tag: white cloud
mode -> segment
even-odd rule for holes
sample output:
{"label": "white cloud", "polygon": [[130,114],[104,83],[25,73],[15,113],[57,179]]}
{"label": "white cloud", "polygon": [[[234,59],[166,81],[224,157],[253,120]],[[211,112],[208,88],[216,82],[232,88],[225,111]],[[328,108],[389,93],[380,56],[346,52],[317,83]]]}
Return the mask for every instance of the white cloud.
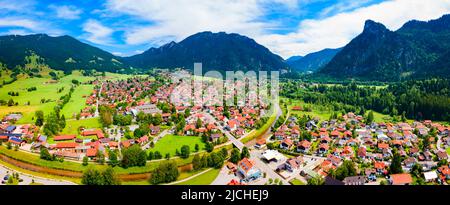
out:
{"label": "white cloud", "polygon": [[301,21],[297,31],[283,35],[272,34],[268,35],[257,36],[256,40],[269,48],[273,51],[285,57],[296,55],[303,55],[326,48],[335,48],[344,46],[353,38],[357,35],[362,32],[365,20],[370,19],[382,23],[392,30],[396,30],[409,20],[413,19],[422,20],[429,20],[438,18],[445,14],[450,12],[450,1],[446,0],[423,1],[399,0],[392,0],[360,8],[347,12],[340,13],[323,19],[310,19]]}
{"label": "white cloud", "polygon": [[108,45],[112,44],[112,40],[113,41],[111,36],[114,32],[113,30],[103,25],[99,22],[97,20],[89,19],[81,26],[84,28],[82,28],[85,33],[81,37],[93,43],[103,45]]}
{"label": "white cloud", "polygon": [[248,0],[244,1],[232,0],[217,0],[213,1],[195,0],[108,0],[102,13],[107,13],[114,16],[121,15],[130,16],[138,20],[139,24],[129,25],[124,32],[124,39],[127,45],[140,45],[148,43],[159,45],[166,43],[172,40],[179,41],[195,33],[203,31],[210,31],[215,32],[224,31],[229,33],[234,32],[251,37],[274,52],[286,58],[295,55],[303,55],[326,48],[335,48],[343,46],[362,31],[365,20],[370,19],[383,23],[389,28],[393,30],[397,29],[407,21],[412,19],[425,20],[435,19],[446,13],[450,13],[450,0],[444,0],[424,1],[420,0],[391,0],[371,5],[372,0],[350,1],[351,4],[343,4],[339,3],[323,10],[316,19],[306,19],[299,22],[295,31],[285,34],[273,34],[274,30],[283,26],[283,22],[278,22],[272,19],[267,19],[267,15],[275,10],[279,11],[280,6],[288,11],[299,11],[314,0]]}
{"label": "white cloud", "polygon": [[38,22],[33,20],[22,18],[24,19],[20,18],[7,17],[5,18],[0,18],[0,27],[20,27],[25,28],[31,30],[38,30],[40,26],[39,27],[40,23]]}
{"label": "white cloud", "polygon": [[80,17],[80,13],[81,15],[83,11],[74,6],[69,6],[65,5],[61,6],[51,5],[48,7],[54,10],[55,10],[56,14],[57,17],[63,19],[70,20],[79,19]]}
{"label": "white cloud", "polygon": [[108,11],[114,13],[120,13],[130,15],[138,18],[147,21],[148,25],[140,25],[130,28],[125,34],[125,41],[129,44],[155,43],[164,42],[166,43],[168,39],[179,41],[192,34],[203,31],[210,31],[217,32],[221,31],[230,32],[234,32],[250,36],[257,36],[263,34],[266,27],[273,27],[273,22],[263,21],[261,19],[265,13],[265,9],[264,5],[271,3],[280,4],[290,8],[295,7],[298,0],[248,0],[244,1],[232,0],[217,0],[213,1],[195,0],[173,0],[169,1],[163,0],[109,0],[106,5]]}
{"label": "white cloud", "polygon": [[123,58],[124,54],[125,53],[119,52],[112,52],[113,55],[118,56],[122,56]]}
{"label": "white cloud", "polygon": [[29,11],[31,7],[34,7],[35,3],[36,2],[31,0],[27,1],[18,1],[4,0],[0,0],[0,9],[2,10],[20,12]]}

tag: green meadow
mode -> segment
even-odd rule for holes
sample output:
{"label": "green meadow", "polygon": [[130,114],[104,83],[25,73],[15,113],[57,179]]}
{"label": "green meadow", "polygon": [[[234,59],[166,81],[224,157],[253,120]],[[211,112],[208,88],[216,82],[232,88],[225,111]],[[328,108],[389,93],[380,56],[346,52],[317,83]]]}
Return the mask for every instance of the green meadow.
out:
{"label": "green meadow", "polygon": [[191,153],[195,153],[195,144],[199,144],[199,150],[203,150],[206,144],[202,142],[201,137],[195,136],[186,136],[170,135],[166,135],[156,143],[154,147],[148,150],[155,152],[155,151],[159,151],[162,155],[163,157],[168,153],[169,153],[171,157],[175,156],[177,148],[180,152],[182,146],[184,145],[188,145],[190,147]]}
{"label": "green meadow", "polygon": [[[10,113],[18,112],[23,114],[23,118],[17,123],[29,123],[33,122],[34,112],[38,110],[44,111],[44,115],[50,113],[61,96],[65,95],[69,92],[72,85],[72,80],[75,79],[81,82],[85,82],[96,79],[93,77],[87,77],[83,76],[78,72],[73,72],[75,73],[63,77],[57,81],[53,81],[49,78],[36,78],[22,77],[11,84],[5,85],[0,89],[0,99],[7,101],[11,99],[19,104],[16,106],[0,106],[0,118]],[[71,113],[76,110],[78,111],[83,107],[85,100],[81,95],[92,92],[93,87],[92,85],[81,85],[76,88],[72,97],[69,103],[68,102],[62,111],[64,113],[62,114]],[[10,96],[7,92],[18,92],[20,96]],[[36,87],[36,91],[28,91],[27,88]],[[46,100],[46,103],[41,103],[42,98]],[[61,92],[57,91],[63,88]],[[80,105],[82,107],[75,108]],[[66,117],[70,118],[70,114]]]}

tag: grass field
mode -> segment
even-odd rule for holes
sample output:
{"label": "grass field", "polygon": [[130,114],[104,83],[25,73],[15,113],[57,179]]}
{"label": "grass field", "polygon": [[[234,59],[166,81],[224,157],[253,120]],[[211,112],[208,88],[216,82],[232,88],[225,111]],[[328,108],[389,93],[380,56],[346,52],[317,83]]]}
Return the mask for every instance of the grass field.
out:
{"label": "grass field", "polygon": [[200,175],[189,180],[176,184],[177,185],[208,185],[212,183],[216,178],[219,175],[220,169],[212,169]]}
{"label": "grass field", "polygon": [[[34,112],[41,109],[46,114],[52,111],[53,107],[56,105],[56,101],[62,96],[68,93],[72,84],[71,80],[76,79],[81,82],[85,82],[96,78],[90,77],[86,77],[75,71],[73,74],[65,76],[55,83],[51,83],[51,78],[34,78],[22,77],[13,83],[0,88],[0,99],[7,101],[11,99],[18,103],[18,106],[13,106],[9,107],[5,106],[0,106],[0,117],[1,117],[12,112],[20,112],[23,114],[23,118],[17,123],[29,123],[33,122]],[[76,104],[83,101],[75,96],[70,100]],[[18,92],[20,96],[11,96],[7,94],[11,91]],[[80,92],[87,92],[85,86],[79,86],[77,90],[81,87]],[[27,88],[36,87],[36,91],[27,92]],[[70,105],[72,102],[67,104],[68,106],[68,112],[76,106]],[[50,100],[50,102],[44,103],[40,103],[43,98]],[[57,90],[63,88],[65,89],[58,94]]]}
{"label": "grass field", "polygon": [[[303,101],[285,98],[281,99],[288,104],[288,108],[290,111],[290,115],[297,115],[301,116],[305,115],[309,115],[312,117],[319,117],[321,122],[323,120],[328,120],[331,115],[334,111],[330,109],[325,106],[321,105],[311,104],[303,102]],[[291,109],[295,106],[301,106],[302,108],[309,107],[313,110],[311,112],[303,111],[295,111]]]}
{"label": "grass field", "polygon": [[80,113],[80,110],[84,108],[86,104],[86,98],[82,96],[89,96],[92,92],[94,88],[94,85],[80,85],[75,89],[70,100],[63,108],[61,113],[65,115],[66,119],[67,119],[75,118],[75,114]]}
{"label": "grass field", "polygon": [[446,151],[450,156],[450,148],[449,146],[446,150]]}
{"label": "grass field", "polygon": [[[10,164],[2,161],[0,161],[0,164],[9,168],[17,171],[23,173],[34,176],[46,178],[56,179],[69,181],[73,182],[77,184],[81,184],[81,179],[79,178],[75,178],[52,175],[38,172],[36,172],[27,170]],[[32,185],[39,185],[39,183],[34,183],[36,184],[29,184]]]}
{"label": "grass field", "polygon": [[175,156],[176,152],[176,149],[180,150],[183,145],[187,145],[190,147],[191,153],[195,153],[195,144],[199,145],[200,150],[203,150],[206,144],[202,142],[201,137],[193,136],[186,136],[170,135],[166,135],[155,144],[154,148],[148,150],[155,152],[155,151],[159,151],[163,156],[164,157],[169,152],[171,157]]}
{"label": "grass field", "polygon": [[[284,98],[282,99],[288,104],[288,109],[290,110],[290,114],[293,115],[295,114],[301,116],[305,115],[309,115],[312,117],[319,117],[321,122],[323,120],[328,120],[331,115],[334,111],[333,110],[326,107],[327,106],[313,104],[305,103],[303,101]],[[389,115],[384,115],[384,114],[373,111],[374,115],[374,121],[377,122],[384,122],[388,121],[392,119]],[[311,112],[303,111],[294,111],[291,109],[295,106],[301,106],[302,108],[309,107],[313,110]],[[369,109],[366,113],[366,114],[371,111]],[[289,101],[293,103],[289,104]]]}
{"label": "grass field", "polygon": [[[39,156],[21,151],[8,150],[5,146],[0,146],[0,154],[2,154],[9,157],[20,161],[25,162],[39,166],[57,169],[80,172],[84,171],[88,167],[81,165],[83,164],[70,161],[58,162],[60,161],[49,161],[41,159]],[[140,167],[131,167],[126,169],[118,166],[114,167],[115,172],[118,174],[132,174],[147,173],[152,171],[158,166],[160,162],[156,161],[147,162],[146,166]],[[191,163],[193,156],[188,157],[190,158],[184,159],[174,159],[178,166],[185,165]],[[102,165],[91,163],[89,163],[97,168],[104,168],[108,165]]]}
{"label": "grass field", "polygon": [[83,119],[77,120],[75,119],[71,120],[67,120],[66,125],[67,126],[63,129],[62,134],[78,134],[78,128],[81,126],[85,127],[86,129],[95,128],[101,128],[101,125],[98,118],[90,118],[88,119]]}
{"label": "grass field", "polygon": [[290,184],[295,185],[305,185],[303,182],[297,179],[291,179],[293,180],[289,181]]}

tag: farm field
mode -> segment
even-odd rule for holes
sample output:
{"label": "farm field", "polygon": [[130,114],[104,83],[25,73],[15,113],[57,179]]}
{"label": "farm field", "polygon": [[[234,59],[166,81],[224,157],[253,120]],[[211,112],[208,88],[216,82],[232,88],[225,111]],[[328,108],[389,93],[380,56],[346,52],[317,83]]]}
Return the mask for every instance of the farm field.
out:
{"label": "farm field", "polygon": [[[34,112],[41,109],[46,115],[50,112],[56,104],[56,101],[60,99],[60,97],[67,94],[70,90],[73,78],[81,82],[84,82],[95,79],[94,77],[87,77],[83,76],[78,72],[74,72],[73,74],[65,76],[56,82],[53,81],[49,78],[27,78],[23,77],[19,79],[11,84],[5,85],[0,89],[0,99],[7,101],[10,99],[18,103],[18,106],[0,106],[0,118],[12,112],[19,112],[23,114],[23,118],[18,121],[18,123],[29,123],[33,122]],[[19,96],[11,96],[7,94],[11,91],[19,93]],[[35,91],[28,92],[27,89],[32,87],[36,87]],[[82,100],[73,98],[73,103],[78,103]],[[41,103],[41,98],[50,101],[45,103]],[[69,107],[68,109],[70,112],[71,107],[68,102]],[[59,94],[58,90],[64,88]]]}
{"label": "farm field", "polygon": [[[312,117],[319,117],[321,122],[323,120],[328,120],[331,115],[333,111],[333,110],[330,109],[324,106],[320,105],[311,104],[303,102],[303,101],[285,98],[281,98],[288,106],[288,110],[290,111],[290,115],[297,115],[301,116],[305,115],[309,115]],[[311,112],[305,111],[295,111],[291,109],[295,106],[300,106],[303,108],[308,107],[312,109],[312,111]]]}
{"label": "farm field", "polygon": [[149,151],[154,151],[152,152],[159,151],[164,157],[168,152],[171,156],[175,156],[176,152],[176,149],[180,150],[183,145],[187,145],[190,147],[191,153],[195,153],[195,144],[199,145],[200,150],[203,150],[206,144],[202,142],[201,137],[193,136],[185,136],[171,135],[167,135],[161,139],[157,142],[153,148],[149,149]]}
{"label": "farm field", "polygon": [[71,119],[75,118],[76,114],[79,113],[81,109],[85,107],[86,99],[85,97],[90,95],[94,89],[94,85],[78,85],[72,94],[70,101],[63,107],[61,114],[65,115],[66,119]]}

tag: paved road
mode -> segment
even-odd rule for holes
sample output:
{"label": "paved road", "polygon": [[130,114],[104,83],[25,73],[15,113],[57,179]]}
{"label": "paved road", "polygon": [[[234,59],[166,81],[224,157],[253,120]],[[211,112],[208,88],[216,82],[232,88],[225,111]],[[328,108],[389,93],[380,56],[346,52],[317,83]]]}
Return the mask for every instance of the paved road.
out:
{"label": "paved road", "polygon": [[[258,167],[263,173],[267,173],[267,177],[275,179],[277,178],[281,180],[284,184],[288,184],[288,182],[279,175],[271,168],[266,163],[261,160],[261,154],[255,150],[251,150],[250,153],[250,159],[255,162],[256,167]],[[235,146],[240,150],[242,150],[245,145],[238,139],[237,139],[226,130],[218,123],[216,123],[218,128],[222,131]],[[277,109],[277,117],[275,121],[274,120],[274,124],[282,113],[281,108],[280,108],[278,103],[275,104],[275,105]],[[270,132],[272,132],[270,128],[266,133],[262,134],[265,135]]]}
{"label": "paved road", "polygon": [[37,183],[45,185],[77,185],[74,183],[69,181],[52,179],[34,176],[10,169],[10,168],[3,165],[0,165],[0,176],[2,181],[6,174],[10,175],[15,172],[15,173],[19,173],[19,177],[24,180],[22,181],[24,182],[20,182],[19,185],[29,185],[34,180],[35,183]]}
{"label": "paved road", "polygon": [[101,93],[103,85],[103,82],[102,82],[98,92],[97,95],[96,110],[94,116],[94,117],[98,117],[99,116],[99,112],[98,110],[100,98]]}

